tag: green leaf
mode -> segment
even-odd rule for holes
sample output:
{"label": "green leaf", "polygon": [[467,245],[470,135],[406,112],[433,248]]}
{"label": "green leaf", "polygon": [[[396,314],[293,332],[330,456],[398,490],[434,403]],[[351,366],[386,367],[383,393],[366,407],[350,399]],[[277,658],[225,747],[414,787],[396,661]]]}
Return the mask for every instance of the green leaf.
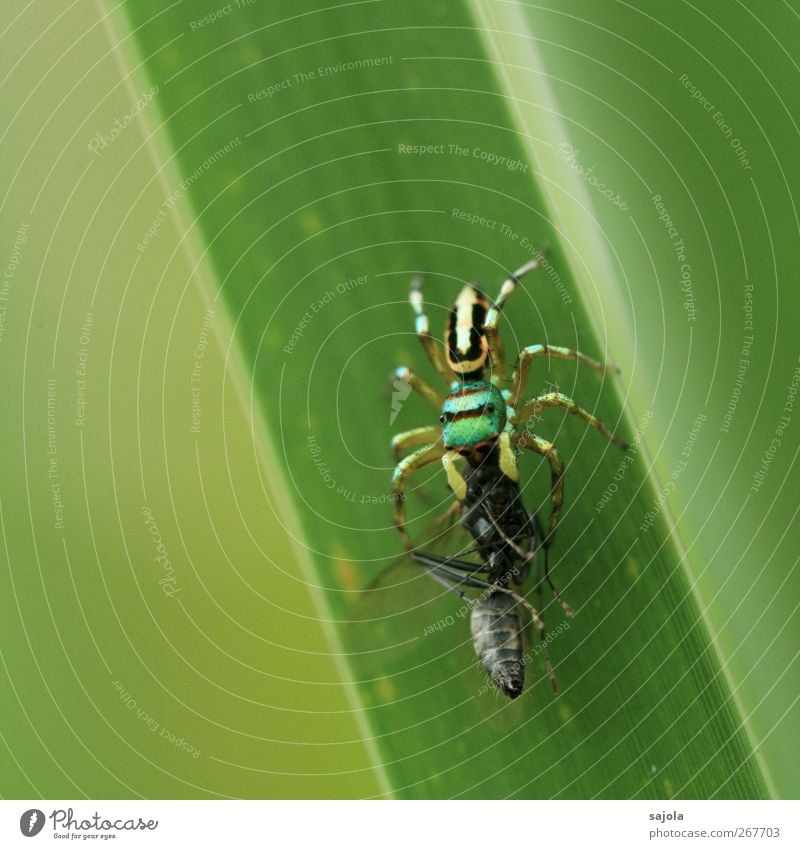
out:
{"label": "green leaf", "polygon": [[[90,612],[88,622],[116,636],[100,643],[109,662],[90,693],[109,721],[94,731],[89,750],[119,736],[146,754],[146,768],[116,740],[113,795],[339,796],[573,798],[755,798],[796,793],[797,779],[783,747],[795,747],[797,656],[791,640],[796,564],[762,530],[729,480],[732,457],[766,447],[736,430],[764,404],[749,383],[726,444],[719,433],[741,348],[743,275],[726,290],[716,258],[730,274],[739,237],[735,225],[714,229],[719,197],[694,198],[681,172],[647,135],[648,127],[684,125],[693,178],[711,193],[707,157],[738,189],[742,162],[676,77],[712,81],[711,71],[691,69],[697,51],[678,10],[617,8],[613,23],[589,3],[528,6],[504,2],[305,4],[232,3],[224,15],[208,0],[187,7],[139,0],[111,13],[111,57],[131,96],[158,85],[141,137],[123,136],[113,143],[151,161],[143,192],[110,155],[94,164],[131,208],[95,239],[118,250],[116,287],[103,287],[105,351],[123,345],[122,365],[95,371],[97,396],[108,401],[109,438],[96,450],[70,433],[70,445],[93,465],[99,485],[86,488],[83,466],[70,473],[71,504],[89,504],[93,526],[106,529],[99,551],[84,533],[49,541],[48,557],[70,550],[85,582],[117,560],[125,565],[92,595],[92,611],[122,597],[121,614]],[[392,433],[437,421],[419,397],[399,397],[389,376],[403,364],[436,381],[414,334],[407,287],[421,270],[434,331],[463,281],[479,281],[493,296],[506,274],[544,246],[550,249],[548,268],[526,279],[504,311],[502,331],[508,355],[536,341],[566,346],[622,366],[620,379],[555,359],[536,364],[531,391],[554,383],[635,445],[626,455],[573,417],[548,412],[537,425],[567,460],[567,502],[549,565],[577,615],[567,622],[554,602],[543,610],[561,690],[555,697],[534,649],[524,697],[508,703],[485,686],[462,605],[403,561],[389,499]],[[181,607],[167,606],[151,576],[152,545],[138,516],[143,504],[151,504],[181,574]],[[202,743],[199,761],[165,752],[140,719],[121,720],[111,670],[164,727]],[[450,501],[441,469],[431,467],[408,500],[412,535],[419,538]],[[207,307],[222,349],[203,362],[201,435],[190,432],[192,351]],[[672,243],[652,197],[660,194],[686,241],[698,314],[691,323]],[[535,457],[521,464],[526,505],[547,514],[549,475]],[[79,787],[98,797],[99,767],[67,735],[55,762],[80,758]],[[41,755],[31,776],[13,770],[17,787],[48,774],[45,796],[75,794]],[[88,646],[80,680],[101,668],[81,628],[67,642]],[[775,502],[774,538],[789,527],[795,507]],[[783,402],[796,363],[788,362],[769,399]],[[759,467],[753,456],[735,479],[741,491]],[[68,592],[68,580],[45,569],[42,581]],[[9,557],[12,564],[32,550],[21,535]],[[160,416],[140,416],[138,386]],[[147,291],[140,305],[124,285],[128,276]],[[96,408],[97,440],[104,439],[105,408]],[[44,645],[53,633],[41,606]],[[82,728],[77,700],[67,717]],[[723,5],[704,13],[721,25]],[[719,105],[744,122],[744,108]],[[780,185],[761,200],[778,204]],[[360,590],[384,574],[379,591]],[[20,652],[13,681],[29,659]],[[770,414],[758,438],[775,429]]]}
{"label": "green leaf", "polygon": [[[475,279],[494,286],[536,246],[551,245],[554,277],[530,281],[508,309],[507,347],[545,340],[619,358],[630,384],[636,338],[615,279],[612,254],[564,198],[576,184],[543,163],[537,149],[556,143],[564,127],[518,10],[506,4],[411,5],[367,4],[292,16],[289,6],[259,12],[259,28],[245,11],[179,39],[168,54],[157,49],[186,30],[185,15],[169,11],[150,21],[144,5],[129,6],[151,77],[161,82],[159,101],[184,174],[235,138],[243,141],[192,188],[192,197],[271,436],[280,445],[281,459],[273,473],[297,511],[329,610],[346,619],[352,576],[374,573],[399,550],[384,497],[390,470],[388,374],[399,363],[425,370],[404,301],[411,272],[426,270],[435,327],[460,280]],[[392,616],[352,638],[350,665],[392,789],[401,796],[762,796],[766,782],[697,604],[675,536],[669,537],[661,515],[647,531],[640,530],[660,486],[639,455],[632,464],[579,427],[555,417],[546,427],[568,459],[569,505],[555,554],[554,572],[578,611],[574,622],[551,648],[565,690],[553,700],[540,670],[525,699],[509,706],[477,694],[482,682],[463,622],[423,640],[422,629],[453,612],[452,599],[441,596],[423,607],[425,616]],[[627,394],[581,370],[554,363],[538,379],[555,382],[621,431],[649,412],[634,390]],[[530,462],[525,468],[527,498],[535,505],[547,501],[543,471]],[[411,399],[401,409],[394,428],[430,423],[430,410]],[[430,481],[427,501],[416,502],[416,529],[441,501],[441,482]],[[401,634],[415,637],[411,653],[393,647]],[[601,497],[618,478],[613,497],[602,507]]]}

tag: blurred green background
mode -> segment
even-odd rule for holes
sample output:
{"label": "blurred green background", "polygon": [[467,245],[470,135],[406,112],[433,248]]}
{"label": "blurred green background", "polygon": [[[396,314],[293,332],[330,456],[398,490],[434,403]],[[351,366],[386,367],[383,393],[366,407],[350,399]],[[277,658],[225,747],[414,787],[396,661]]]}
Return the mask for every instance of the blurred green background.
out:
{"label": "blurred green background", "polygon": [[[5,463],[0,488],[2,547],[2,794],[7,797],[690,797],[797,797],[798,732],[797,428],[792,395],[798,384],[796,148],[798,16],[791,4],[752,11],[738,4],[424,3],[131,3],[117,8],[96,4],[19,13],[4,34],[4,288],[0,294]],[[578,615],[552,649],[563,692],[553,700],[539,668],[529,669],[529,693],[512,705],[484,693],[464,620],[422,639],[424,628],[453,613],[456,602],[418,579],[363,604],[357,590],[400,554],[387,499],[391,432],[436,420],[423,402],[410,397],[392,423],[391,369],[403,363],[425,370],[406,300],[410,274],[423,269],[434,330],[461,282],[477,279],[493,294],[505,274],[546,244],[553,271],[530,279],[509,305],[504,331],[508,350],[539,341],[578,347],[623,367],[619,382],[560,363],[542,364],[531,383],[556,383],[630,438],[642,431],[630,462],[574,421],[553,414],[541,427],[568,459],[568,500],[553,569]],[[425,495],[410,499],[415,533],[447,502],[441,473],[424,473]],[[529,457],[522,469],[530,507],[547,504],[547,474]]]}

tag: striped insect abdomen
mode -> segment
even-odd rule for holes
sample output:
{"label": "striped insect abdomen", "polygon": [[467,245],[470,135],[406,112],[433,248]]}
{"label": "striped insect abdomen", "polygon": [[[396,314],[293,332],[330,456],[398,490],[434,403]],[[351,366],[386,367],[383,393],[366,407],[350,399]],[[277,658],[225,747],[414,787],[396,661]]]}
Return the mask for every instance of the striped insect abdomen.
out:
{"label": "striped insect abdomen", "polygon": [[489,307],[489,303],[485,295],[474,285],[467,285],[461,291],[451,309],[446,328],[446,352],[449,365],[452,371],[460,376],[462,380],[481,379],[488,357],[488,345],[484,333],[484,323]]}
{"label": "striped insect abdomen", "polygon": [[522,693],[524,681],[523,641],[521,620],[514,597],[502,592],[494,592],[485,597],[480,597],[473,608],[471,618],[471,628],[475,650],[492,682],[507,696],[513,699]]}

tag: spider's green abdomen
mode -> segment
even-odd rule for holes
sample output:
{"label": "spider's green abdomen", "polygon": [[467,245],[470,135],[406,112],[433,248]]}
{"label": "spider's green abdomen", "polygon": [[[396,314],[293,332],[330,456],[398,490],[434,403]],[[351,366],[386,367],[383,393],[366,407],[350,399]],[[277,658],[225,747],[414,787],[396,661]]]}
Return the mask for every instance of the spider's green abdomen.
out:
{"label": "spider's green abdomen", "polygon": [[458,450],[466,448],[474,448],[480,444],[496,440],[505,428],[507,419],[506,402],[500,390],[491,383],[479,381],[465,383],[459,390],[445,397],[440,420],[442,422],[444,446],[449,450]]}

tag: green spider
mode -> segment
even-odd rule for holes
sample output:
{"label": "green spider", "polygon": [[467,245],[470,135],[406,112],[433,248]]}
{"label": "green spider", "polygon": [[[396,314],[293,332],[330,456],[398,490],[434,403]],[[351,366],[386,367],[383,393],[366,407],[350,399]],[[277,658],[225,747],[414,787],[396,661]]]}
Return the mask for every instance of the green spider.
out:
{"label": "green spider", "polygon": [[[620,373],[618,368],[592,359],[574,349],[538,344],[521,349],[508,388],[499,388],[505,379],[506,363],[497,327],[500,313],[522,277],[540,267],[541,256],[523,265],[505,281],[493,305],[475,285],[464,286],[451,309],[445,329],[445,352],[440,349],[430,332],[428,319],[424,311],[420,276],[413,279],[409,298],[416,317],[416,332],[428,357],[449,389],[445,396],[408,368],[398,368],[394,374],[425,398],[440,414],[440,424],[415,428],[393,436],[392,446],[397,464],[393,475],[392,488],[395,525],[407,550],[414,549],[406,528],[405,489],[409,476],[431,463],[441,460],[456,501],[451,510],[459,510],[467,495],[467,483],[457,464],[464,460],[474,469],[488,462],[496,462],[500,473],[516,483],[519,479],[516,457],[523,449],[531,450],[547,460],[551,473],[551,520],[543,545],[551,545],[562,509],[564,465],[554,444],[531,432],[529,422],[547,408],[563,407],[619,445],[628,448],[597,418],[561,392],[550,392],[522,401],[533,358],[543,356],[579,361],[598,371]],[[407,449],[423,445],[404,457]]]}

